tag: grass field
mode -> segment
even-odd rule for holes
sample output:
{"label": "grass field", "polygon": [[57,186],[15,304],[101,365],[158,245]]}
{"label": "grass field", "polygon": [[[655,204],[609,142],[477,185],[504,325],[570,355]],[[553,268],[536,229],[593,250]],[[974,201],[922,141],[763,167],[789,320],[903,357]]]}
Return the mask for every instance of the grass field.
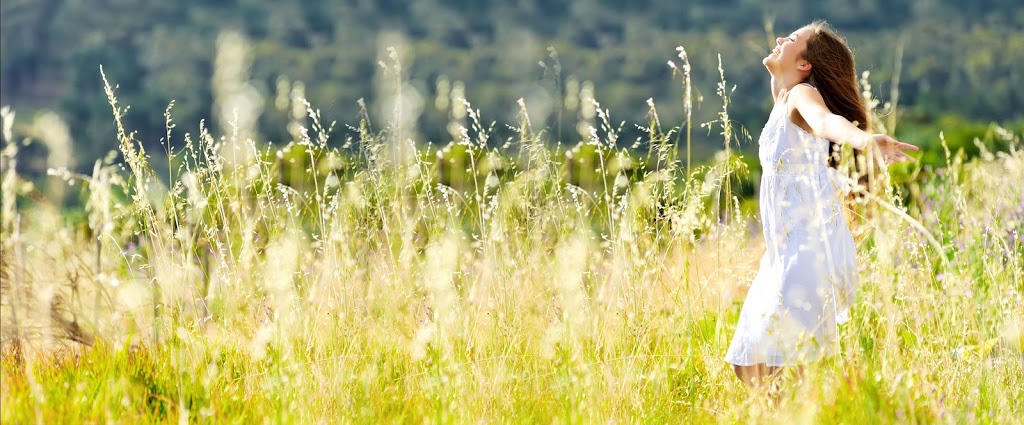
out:
{"label": "grass field", "polygon": [[[808,367],[803,380],[788,380],[777,404],[745,388],[722,359],[763,247],[756,213],[746,212],[732,194],[730,180],[744,171],[732,155],[692,171],[673,146],[685,127],[663,133],[653,114],[645,168],[631,168],[615,142],[615,129],[598,106],[594,136],[576,148],[551,146],[545,133],[532,128],[524,106],[515,139],[497,148],[471,108],[463,138],[447,148],[408,145],[393,126],[375,130],[367,119],[352,129],[356,137],[336,141],[313,110],[301,138],[288,146],[257,147],[231,133],[178,135],[168,114],[168,140],[184,140],[185,149],[171,153],[169,176],[156,176],[137,140],[118,123],[119,157],[98,162],[91,176],[54,170],[87,198],[84,214],[70,215],[46,203],[46,188],[34,188],[13,171],[19,144],[9,133],[13,115],[6,114],[3,188],[2,423],[348,423],[396,422],[731,423],[1020,423],[1024,409],[1024,170],[1021,135],[1003,133],[1011,151],[984,154],[966,163],[954,151],[943,168],[901,167],[901,180],[852,212],[859,247],[860,285],[852,321],[841,328],[841,356]],[[713,124],[731,138],[726,107],[721,122]],[[110,91],[116,117],[123,113]]]}

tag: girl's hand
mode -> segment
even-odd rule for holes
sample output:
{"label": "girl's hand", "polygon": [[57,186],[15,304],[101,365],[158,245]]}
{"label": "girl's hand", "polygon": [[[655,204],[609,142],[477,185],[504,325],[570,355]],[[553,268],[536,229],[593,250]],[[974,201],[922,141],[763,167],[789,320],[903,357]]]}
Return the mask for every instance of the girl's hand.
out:
{"label": "girl's hand", "polygon": [[872,137],[877,148],[877,152],[881,157],[885,164],[890,164],[898,162],[912,161],[916,160],[902,151],[904,150],[915,151],[919,150],[916,146],[898,141],[891,137],[885,134],[874,134]]}

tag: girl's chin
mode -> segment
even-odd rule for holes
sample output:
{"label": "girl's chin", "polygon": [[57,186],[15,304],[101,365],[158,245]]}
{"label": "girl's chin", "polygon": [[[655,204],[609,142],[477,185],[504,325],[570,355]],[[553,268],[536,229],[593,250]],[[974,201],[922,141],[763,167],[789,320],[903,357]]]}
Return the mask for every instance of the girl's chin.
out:
{"label": "girl's chin", "polygon": [[763,62],[764,67],[770,76],[774,77],[778,77],[782,74],[779,70],[778,64],[766,58]]}

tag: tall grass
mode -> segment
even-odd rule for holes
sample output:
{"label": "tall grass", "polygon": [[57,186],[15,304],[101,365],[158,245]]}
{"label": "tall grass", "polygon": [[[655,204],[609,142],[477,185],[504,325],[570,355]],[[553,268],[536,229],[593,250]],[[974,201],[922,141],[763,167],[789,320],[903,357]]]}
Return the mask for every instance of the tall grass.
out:
{"label": "tall grass", "polygon": [[[942,170],[907,169],[909,183],[873,197],[880,211],[861,222],[861,283],[852,321],[842,328],[842,355],[808,367],[803,381],[790,381],[781,402],[773,404],[742,386],[722,359],[762,248],[755,217],[739,211],[726,181],[741,168],[732,154],[701,170],[682,167],[672,144],[690,123],[664,131],[652,102],[647,142],[654,156],[644,163],[620,148],[610,114],[592,99],[599,122],[579,146],[565,149],[534,127],[522,101],[516,139],[497,149],[479,111],[460,98],[470,120],[458,140],[443,148],[406,143],[400,118],[383,128],[374,127],[366,110],[347,137],[339,137],[307,103],[309,125],[288,146],[259,146],[235,132],[216,137],[201,123],[197,134],[175,135],[168,108],[166,141],[183,140],[183,151],[169,150],[168,186],[153,174],[148,153],[120,121],[124,113],[108,83],[121,157],[97,162],[92,176],[55,172],[84,188],[89,219],[77,228],[38,202],[13,169],[19,143],[5,130],[3,193],[2,418],[4,423],[149,422],[568,422],[930,422],[1005,423],[1019,421],[1024,395],[1024,283],[1024,155],[1019,134],[1002,134],[1013,148],[966,164],[953,152]],[[733,137],[723,73],[721,126],[727,150]],[[248,147],[243,162],[225,159],[223,145]],[[409,159],[386,153],[409,146]]]}

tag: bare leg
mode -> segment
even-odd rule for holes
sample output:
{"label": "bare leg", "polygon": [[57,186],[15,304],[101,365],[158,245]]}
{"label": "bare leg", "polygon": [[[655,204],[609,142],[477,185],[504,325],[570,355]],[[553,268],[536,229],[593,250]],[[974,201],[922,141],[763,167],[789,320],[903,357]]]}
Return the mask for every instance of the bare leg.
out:
{"label": "bare leg", "polygon": [[749,387],[756,390],[766,397],[771,406],[777,406],[783,395],[782,388],[782,382],[787,376],[800,381],[804,379],[804,367],[801,366],[789,368],[785,368],[774,366],[767,366],[763,364],[751,366],[737,366],[733,365],[733,372],[735,372],[737,378]]}
{"label": "bare leg", "polygon": [[[768,366],[764,364],[757,364],[750,366],[742,366],[734,365],[734,371],[738,378],[745,384],[752,389],[763,390],[773,403],[778,403],[782,394],[781,389],[781,384],[784,368],[776,366]],[[803,366],[797,366],[787,369],[793,372],[795,379],[802,380],[804,375],[804,370]]]}
{"label": "bare leg", "polygon": [[762,363],[750,366],[744,366],[734,365],[734,371],[738,378],[747,385],[752,388],[761,388],[775,381],[782,371],[782,367],[768,366]]}

